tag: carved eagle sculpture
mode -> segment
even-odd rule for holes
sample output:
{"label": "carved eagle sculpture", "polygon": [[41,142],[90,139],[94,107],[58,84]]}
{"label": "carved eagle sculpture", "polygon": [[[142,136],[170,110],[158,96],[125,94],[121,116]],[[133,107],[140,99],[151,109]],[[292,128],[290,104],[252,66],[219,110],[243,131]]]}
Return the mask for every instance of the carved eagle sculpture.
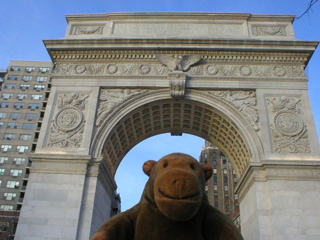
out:
{"label": "carved eagle sculpture", "polygon": [[175,54],[171,55],[158,55],[156,56],[159,61],[167,67],[169,71],[187,71],[190,67],[191,66],[195,64],[201,60],[201,56],[197,55],[182,55]]}

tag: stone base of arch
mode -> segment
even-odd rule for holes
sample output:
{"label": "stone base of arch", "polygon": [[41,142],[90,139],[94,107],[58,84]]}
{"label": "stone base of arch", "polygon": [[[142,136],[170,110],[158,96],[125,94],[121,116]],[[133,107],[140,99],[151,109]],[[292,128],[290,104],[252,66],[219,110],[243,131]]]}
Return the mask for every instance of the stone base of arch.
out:
{"label": "stone base of arch", "polygon": [[268,239],[320,239],[320,207],[319,203],[320,195],[320,161],[284,161],[269,161],[261,164],[252,165],[248,167],[246,172],[238,186],[237,191],[239,195],[240,203],[241,231],[245,240]]}
{"label": "stone base of arch", "polygon": [[[33,161],[33,166],[29,181],[27,193],[25,197],[16,235],[15,240],[26,239],[89,239],[94,233],[110,216],[111,203],[116,185],[104,162],[92,163],[89,156],[52,156],[36,154],[31,157]],[[248,166],[239,183],[237,190],[240,202],[241,231],[245,240],[272,239],[320,239],[320,207],[319,203],[320,195],[320,161],[268,161],[261,163],[252,163]]]}
{"label": "stone base of arch", "polygon": [[110,218],[112,200],[114,196],[116,188],[115,182],[104,161],[92,163],[90,156],[60,155],[49,155],[35,154],[30,157],[33,163],[28,185],[27,192],[25,196],[15,237],[16,240],[29,239],[37,240],[44,239],[89,239],[106,220]]}

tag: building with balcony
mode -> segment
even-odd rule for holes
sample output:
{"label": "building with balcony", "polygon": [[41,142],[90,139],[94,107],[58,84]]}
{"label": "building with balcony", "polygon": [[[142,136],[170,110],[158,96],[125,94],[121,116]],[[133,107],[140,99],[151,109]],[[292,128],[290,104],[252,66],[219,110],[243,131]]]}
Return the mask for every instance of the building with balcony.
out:
{"label": "building with balcony", "polygon": [[[28,158],[29,153],[31,153],[35,150],[40,128],[51,86],[50,79],[50,75],[53,66],[51,62],[23,61],[11,61],[9,66],[6,70],[0,71],[0,86],[2,82],[0,93],[0,190],[0,225],[6,229],[10,229],[12,235],[12,226],[7,223],[3,223],[4,219],[10,219],[11,214],[5,213],[11,211],[18,212],[12,215],[16,218],[22,205],[28,181],[28,177],[30,172],[31,163]],[[6,231],[0,231],[0,239],[2,239]]]}

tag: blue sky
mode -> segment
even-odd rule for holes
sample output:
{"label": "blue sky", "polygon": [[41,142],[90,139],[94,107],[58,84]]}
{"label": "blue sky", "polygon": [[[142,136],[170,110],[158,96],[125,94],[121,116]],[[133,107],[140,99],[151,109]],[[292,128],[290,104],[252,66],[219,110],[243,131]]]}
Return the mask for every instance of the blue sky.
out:
{"label": "blue sky", "polygon": [[[67,24],[64,15],[73,14],[123,12],[162,12],[166,11],[175,12],[230,12],[260,14],[276,14],[301,15],[307,7],[309,0],[182,0],[100,0],[0,0],[0,68],[6,68],[11,60],[22,60],[51,61],[41,40],[64,38]],[[197,159],[204,144],[204,140],[184,133],[183,137],[175,137],[165,134],[148,139],[139,144],[129,152],[119,167],[116,177],[122,199],[123,210],[138,202],[144,184],[147,179],[142,172],[141,168],[144,161],[151,159],[157,160],[162,156],[171,152],[179,151],[189,153]],[[318,48],[310,61],[306,71],[309,78],[309,93],[318,132],[320,128],[320,52]],[[295,37],[301,40],[320,41],[320,2],[317,2],[309,13],[294,23]]]}

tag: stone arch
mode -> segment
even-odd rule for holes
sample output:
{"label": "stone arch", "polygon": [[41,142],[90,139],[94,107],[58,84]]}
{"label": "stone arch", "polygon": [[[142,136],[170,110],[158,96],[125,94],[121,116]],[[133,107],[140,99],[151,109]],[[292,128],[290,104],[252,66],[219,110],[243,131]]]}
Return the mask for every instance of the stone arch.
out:
{"label": "stone arch", "polygon": [[105,118],[99,130],[94,138],[92,148],[92,155],[96,157],[101,156],[106,161],[110,171],[114,175],[122,159],[129,150],[137,144],[147,138],[158,134],[170,132],[174,135],[180,135],[183,133],[189,133],[203,138],[210,141],[223,151],[232,162],[239,178],[249,162],[259,162],[262,157],[262,147],[258,135],[247,119],[240,113],[236,107],[215,95],[204,91],[188,90],[184,99],[173,99],[169,94],[167,90],[158,90],[156,91],[147,91],[124,102]]}

